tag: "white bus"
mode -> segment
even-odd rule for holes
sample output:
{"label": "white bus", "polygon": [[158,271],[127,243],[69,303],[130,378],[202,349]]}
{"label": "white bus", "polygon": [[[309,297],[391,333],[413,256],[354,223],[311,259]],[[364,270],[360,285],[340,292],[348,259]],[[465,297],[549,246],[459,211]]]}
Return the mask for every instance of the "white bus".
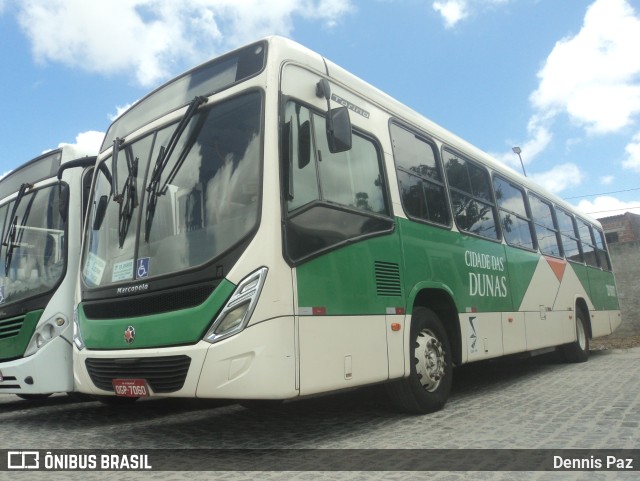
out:
{"label": "white bus", "polygon": [[15,394],[26,399],[45,397],[54,392],[73,392],[72,355],[72,319],[82,233],[82,220],[87,204],[92,172],[96,158],[72,146],[65,146],[40,156],[21,166],[0,180],[0,394]]}
{"label": "white bus", "polygon": [[150,395],[255,400],[284,400],[376,383],[385,383],[393,401],[406,412],[428,412],[442,408],[450,391],[453,365],[559,346],[570,361],[587,360],[589,338],[609,334],[621,321],[615,285],[601,226],[550,193],[316,53],[286,39],[274,37],[250,45],[199,66],[150,93],[110,126],[99,154],[82,256],[81,295],[75,318],[74,365],[76,388],[81,392],[127,399]]}

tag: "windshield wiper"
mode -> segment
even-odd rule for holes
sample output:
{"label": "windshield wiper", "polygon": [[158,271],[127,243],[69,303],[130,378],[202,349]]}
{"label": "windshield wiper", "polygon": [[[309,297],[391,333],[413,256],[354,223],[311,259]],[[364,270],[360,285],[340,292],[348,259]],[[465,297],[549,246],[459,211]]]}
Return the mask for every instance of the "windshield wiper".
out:
{"label": "windshield wiper", "polygon": [[115,199],[119,206],[119,247],[122,248],[125,241],[131,220],[133,216],[133,212],[138,205],[137,191],[138,157],[134,158],[130,148],[126,148],[125,150],[128,173],[122,192],[118,194]]}
{"label": "windshield wiper", "polygon": [[185,159],[185,155],[181,155],[168,176],[160,190],[159,187],[162,174],[166,167],[170,158],[174,151],[182,134],[183,134],[189,122],[195,115],[200,105],[207,102],[207,98],[200,96],[196,96],[190,103],[185,113],[173,133],[166,146],[161,146],[154,167],[153,171],[146,189],[149,194],[147,202],[145,217],[145,241],[148,242],[157,203],[157,197],[166,193],[168,183],[173,180]]}
{"label": "windshield wiper", "polygon": [[113,181],[111,184],[111,193],[114,201],[120,203],[122,199],[119,194],[117,182],[118,178],[117,171],[117,164],[119,151],[120,147],[124,141],[124,139],[117,137],[113,142],[112,155],[111,159],[112,165],[112,177]]}
{"label": "windshield wiper", "polygon": [[5,260],[5,276],[8,276],[9,270],[11,263],[13,251],[16,245],[15,242],[15,236],[18,218],[19,217],[15,216],[8,230],[7,237],[3,243],[4,246],[7,246],[7,250]]}
{"label": "windshield wiper", "polygon": [[20,187],[13,206],[9,219],[11,219],[11,223],[4,240],[3,239],[2,245],[7,247],[7,250],[5,258],[5,276],[7,276],[11,262],[13,251],[16,245],[15,240],[17,227],[18,217],[16,213],[22,199],[29,189],[33,188],[33,184],[27,183],[23,183]]}

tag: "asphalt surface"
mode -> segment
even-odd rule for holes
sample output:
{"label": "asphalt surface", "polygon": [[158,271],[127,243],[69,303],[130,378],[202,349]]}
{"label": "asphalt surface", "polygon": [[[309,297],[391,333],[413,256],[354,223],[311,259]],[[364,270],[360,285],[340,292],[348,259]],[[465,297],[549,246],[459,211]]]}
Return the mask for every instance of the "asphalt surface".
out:
{"label": "asphalt surface", "polygon": [[[424,416],[409,416],[396,412],[386,401],[379,386],[298,401],[261,409],[248,409],[237,404],[208,400],[152,399],[114,408],[97,402],[75,402],[64,395],[56,395],[44,400],[24,401],[12,395],[0,395],[0,450],[109,449],[304,449],[343,450],[347,457],[355,449],[404,449],[408,455],[417,455],[421,449],[524,449],[547,450],[583,449],[586,456],[598,456],[596,449],[640,449],[640,348],[594,351],[586,364],[567,364],[554,354],[523,360],[508,359],[465,366],[454,371],[453,393],[444,411]],[[367,471],[367,465],[358,471],[234,471],[216,472],[216,460],[203,459],[208,471],[171,471],[135,472],[0,472],[0,479],[186,479],[221,479],[238,480],[261,479],[313,480],[317,479],[452,480],[470,479],[485,480],[597,480],[640,479],[640,472],[611,471],[529,472],[501,471],[456,471],[454,461],[451,472]],[[394,450],[389,456],[403,456]]]}

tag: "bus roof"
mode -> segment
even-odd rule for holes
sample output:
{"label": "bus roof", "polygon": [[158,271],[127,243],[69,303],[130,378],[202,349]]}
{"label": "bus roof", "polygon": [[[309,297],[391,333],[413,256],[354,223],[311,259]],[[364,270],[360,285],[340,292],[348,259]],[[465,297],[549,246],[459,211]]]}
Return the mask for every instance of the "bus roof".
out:
{"label": "bus roof", "polygon": [[[490,155],[397,100],[314,51],[292,40],[278,36],[270,36],[239,48],[203,63],[175,77],[148,94],[112,123],[109,128],[100,151],[106,150],[116,137],[127,135],[142,125],[133,125],[137,122],[148,122],[168,113],[187,104],[190,99],[186,96],[181,100],[173,99],[165,109],[159,109],[156,104],[153,108],[153,115],[141,115],[136,119],[136,110],[141,108],[149,98],[158,94],[163,95],[184,79],[202,69],[212,69],[212,74],[217,74],[216,69],[224,65],[225,61],[247,62],[248,53],[261,45],[267,45],[268,63],[276,61],[279,67],[283,62],[294,61],[319,71],[355,95],[365,99],[390,115],[423,131],[430,136],[471,158],[484,164],[489,168],[512,181],[536,193],[564,209],[577,214],[595,224],[600,224],[597,220],[583,213],[556,195],[522,175],[510,167],[496,160]],[[227,86],[243,80],[262,70],[255,66],[250,75],[226,83]]]}
{"label": "bus roof", "polygon": [[48,178],[54,177],[57,173],[60,165],[76,159],[95,155],[95,152],[69,144],[65,144],[58,148],[44,153],[28,161],[9,173],[0,180],[0,200],[18,191],[21,185],[26,182],[35,183]]}

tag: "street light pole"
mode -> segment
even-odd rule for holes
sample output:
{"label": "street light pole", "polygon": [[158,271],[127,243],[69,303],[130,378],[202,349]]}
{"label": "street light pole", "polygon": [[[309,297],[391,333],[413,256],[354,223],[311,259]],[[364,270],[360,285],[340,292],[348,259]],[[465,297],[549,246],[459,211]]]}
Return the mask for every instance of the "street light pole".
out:
{"label": "street light pole", "polygon": [[518,155],[520,161],[524,176],[526,177],[527,176],[524,165],[522,160],[521,153],[522,151],[520,147],[517,146],[512,148],[512,151]]}

